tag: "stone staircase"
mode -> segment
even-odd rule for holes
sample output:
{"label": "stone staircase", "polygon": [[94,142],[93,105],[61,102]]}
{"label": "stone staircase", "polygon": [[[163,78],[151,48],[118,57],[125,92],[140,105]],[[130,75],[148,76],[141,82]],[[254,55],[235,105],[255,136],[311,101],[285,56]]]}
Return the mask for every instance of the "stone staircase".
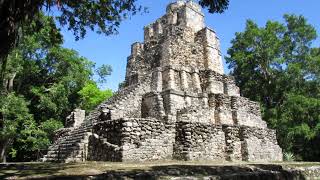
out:
{"label": "stone staircase", "polygon": [[[92,128],[95,123],[99,120],[100,112],[100,108],[104,106],[112,106],[117,115],[122,117],[126,116],[127,108],[131,107],[141,100],[140,94],[142,95],[145,91],[149,89],[150,79],[147,79],[146,81],[127,87],[116,93],[110,98],[104,102],[99,105],[99,106],[89,113],[84,122],[78,127],[74,128],[70,128],[70,131],[65,135],[56,140],[49,148],[47,153],[42,159],[42,161],[61,162],[79,162],[87,160],[88,139],[91,134]],[[138,103],[136,108],[136,112],[129,112],[130,115],[134,114],[139,115],[141,111],[137,109],[139,107]],[[136,93],[140,91],[141,93]]]}
{"label": "stone staircase", "polygon": [[59,138],[53,145],[49,147],[49,151],[46,153],[48,154],[43,157],[43,161],[69,162],[82,161],[86,160],[87,153],[86,155],[87,149],[88,137],[89,137],[92,127],[92,123],[88,122],[81,124],[79,127],[75,128],[69,132],[66,136]]}

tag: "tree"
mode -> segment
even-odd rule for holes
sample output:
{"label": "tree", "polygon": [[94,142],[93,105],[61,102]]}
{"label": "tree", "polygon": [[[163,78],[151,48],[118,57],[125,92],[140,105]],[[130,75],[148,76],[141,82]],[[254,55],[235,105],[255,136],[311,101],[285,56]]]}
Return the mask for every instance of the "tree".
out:
{"label": "tree", "polygon": [[[0,160],[5,158],[9,152],[9,160],[14,161],[18,161],[35,160],[39,158],[39,152],[46,149],[52,142],[54,131],[59,128],[63,127],[63,123],[66,116],[75,108],[79,107],[83,103],[79,92],[89,83],[96,84],[93,80],[94,70],[94,63],[85,58],[80,56],[76,51],[61,47],[63,41],[62,37],[54,22],[53,18],[40,15],[43,27],[34,33],[33,28],[38,25],[35,21],[31,22],[22,32],[24,34],[19,44],[8,56],[8,61],[6,70],[4,73],[4,93],[0,98],[0,117],[2,117],[0,123],[0,149],[1,155]],[[101,75],[105,78],[111,72],[102,71]]]}
{"label": "tree", "polygon": [[319,52],[319,48],[312,47],[312,44],[315,40],[317,36],[315,29],[307,21],[304,17],[292,15],[284,15],[285,23],[268,21],[264,27],[260,27],[251,20],[247,20],[245,31],[238,33],[232,41],[232,45],[228,50],[228,56],[226,60],[232,70],[231,74],[235,76],[236,82],[239,86],[243,95],[253,100],[261,102],[263,109],[263,116],[267,121],[269,126],[278,130],[278,136],[281,146],[288,152],[293,151],[300,159],[309,160],[319,160],[320,152],[317,148],[313,148],[316,143],[320,141],[320,118],[319,114],[320,104],[320,84],[319,73],[320,69]]}
{"label": "tree", "polygon": [[137,6],[134,0],[116,0],[112,1],[102,0],[97,1],[63,0],[0,0],[0,22],[1,26],[0,33],[0,61],[1,65],[0,74],[1,85],[7,64],[7,56],[13,47],[17,46],[17,42],[23,33],[19,33],[24,24],[27,24],[31,22],[36,22],[37,26],[35,26],[34,31],[39,30],[38,26],[42,25],[41,18],[39,18],[40,11],[43,10],[47,11],[54,7],[58,8],[59,14],[57,18],[61,26],[68,26],[68,29],[73,31],[76,39],[83,38],[85,35],[88,28],[93,31],[107,35],[116,33],[121,21],[127,17],[140,11],[141,11],[141,6]]}
{"label": "tree", "polygon": [[27,106],[28,104],[24,99],[22,96],[18,96],[13,93],[11,93],[6,96],[2,96],[1,99],[3,99],[2,103],[0,103],[0,116],[1,114],[0,125],[1,130],[0,133],[0,161],[2,161],[6,162],[6,156],[8,152],[7,152],[9,148],[13,142],[19,128],[19,127],[25,130],[32,126],[33,120],[33,118],[31,114],[30,114]]}
{"label": "tree", "polygon": [[208,8],[210,14],[211,13],[222,13],[227,9],[229,4],[229,0],[200,0],[199,3],[203,8]]}
{"label": "tree", "polygon": [[112,92],[110,89],[104,90],[104,91],[99,89],[96,83],[92,82],[89,82],[78,92],[81,98],[81,102],[82,102],[80,107],[83,109],[85,109],[87,112],[91,110],[101,103],[105,100],[111,97],[113,93]]}
{"label": "tree", "polygon": [[106,83],[107,79],[106,79],[110,74],[111,76],[112,71],[112,67],[109,65],[104,64],[102,65],[96,69],[96,72],[99,77],[99,78],[98,82],[101,83]]}

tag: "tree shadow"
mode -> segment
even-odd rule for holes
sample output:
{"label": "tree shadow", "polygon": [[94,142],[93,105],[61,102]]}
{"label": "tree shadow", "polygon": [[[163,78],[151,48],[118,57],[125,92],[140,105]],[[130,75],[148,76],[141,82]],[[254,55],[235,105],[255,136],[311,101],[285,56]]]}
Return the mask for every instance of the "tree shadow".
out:
{"label": "tree shadow", "polygon": [[57,172],[62,169],[62,165],[55,163],[9,163],[7,164],[0,164],[0,179],[14,179],[38,175],[44,175],[53,174]]}
{"label": "tree shadow", "polygon": [[[255,179],[265,179],[269,180],[278,179],[284,180],[299,179],[305,180],[306,179],[301,171],[284,169],[281,165],[263,164],[230,165],[158,165],[143,169],[131,169],[129,170],[124,167],[123,169],[111,170],[105,171],[99,174],[93,175],[88,174],[86,175],[53,175],[58,173],[57,172],[66,167],[64,164],[44,163],[40,164],[14,164],[0,165],[0,179],[13,178],[25,178],[38,180],[43,179],[58,180],[62,179],[71,180],[98,179],[107,179],[114,180],[112,179],[126,180],[130,179],[141,180],[172,179],[170,178],[183,179],[187,179],[196,178],[201,179],[205,178],[210,179],[222,179],[220,180],[229,179],[227,180],[236,179]],[[42,175],[41,177],[37,177],[36,175]]]}
{"label": "tree shadow", "polygon": [[303,172],[297,171],[285,170],[279,165],[250,164],[246,166],[238,166],[228,165],[224,166],[204,165],[177,165],[155,166],[148,170],[141,170],[123,171],[121,172],[117,171],[113,171],[105,173],[99,176],[103,179],[135,179],[140,180],[159,179],[159,177],[177,177],[181,179],[191,179],[194,177],[201,179],[205,178],[208,179],[222,179],[220,180],[229,179],[241,179],[251,180],[262,179],[268,179],[272,180],[277,179],[286,180],[299,179],[304,180],[306,179],[302,173]]}

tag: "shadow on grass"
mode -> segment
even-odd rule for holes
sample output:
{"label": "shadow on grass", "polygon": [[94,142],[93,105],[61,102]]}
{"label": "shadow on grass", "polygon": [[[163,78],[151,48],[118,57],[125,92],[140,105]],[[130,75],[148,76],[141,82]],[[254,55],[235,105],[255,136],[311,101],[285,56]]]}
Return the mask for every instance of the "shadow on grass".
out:
{"label": "shadow on grass", "polygon": [[33,176],[38,176],[42,175],[44,176],[52,174],[54,174],[62,168],[61,164],[45,163],[9,163],[7,164],[0,164],[0,179],[15,179]]}
{"label": "shadow on grass", "polygon": [[75,172],[70,175],[59,175],[59,171],[66,168],[74,168],[72,164],[65,164],[41,163],[37,164],[0,164],[0,179],[16,179],[20,178],[37,179],[50,179],[52,180],[59,179],[82,180],[91,178],[94,179],[134,179],[141,180],[164,179],[170,179],[170,177],[180,177],[180,179],[185,179],[188,177],[196,177],[201,179],[206,176],[210,179],[289,179],[306,179],[300,171],[294,170],[285,170],[281,165],[261,164],[233,165],[227,165],[223,166],[219,165],[162,165],[151,166],[147,168],[127,169],[124,166],[122,169],[112,170],[105,170],[98,174],[80,173],[84,175],[79,175]]}

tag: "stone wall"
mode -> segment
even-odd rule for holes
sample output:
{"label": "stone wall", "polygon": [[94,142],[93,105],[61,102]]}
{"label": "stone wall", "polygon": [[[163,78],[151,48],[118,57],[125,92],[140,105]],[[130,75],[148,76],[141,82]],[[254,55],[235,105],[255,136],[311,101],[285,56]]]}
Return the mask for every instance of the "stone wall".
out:
{"label": "stone wall", "polygon": [[221,126],[213,126],[207,123],[187,122],[181,121],[176,123],[176,135],[174,149],[174,158],[180,160],[210,160],[221,161],[225,160],[225,136]]}
{"label": "stone wall", "polygon": [[174,134],[174,124],[169,124],[157,119],[129,119],[125,122],[123,145],[123,161],[140,161],[163,160],[167,160],[172,159],[173,150]]}
{"label": "stone wall", "polygon": [[130,119],[123,119],[107,121],[98,123],[94,127],[93,135],[89,138],[89,150],[88,152],[89,160],[116,161],[140,161],[172,159],[174,136],[174,128],[173,124],[168,124],[156,119],[148,118],[150,119],[138,118],[132,118]]}
{"label": "stone wall", "polygon": [[267,126],[266,122],[262,120],[261,115],[260,104],[256,102],[251,101],[247,98],[243,97],[234,97],[236,96],[232,97],[232,101],[233,117],[236,124],[241,125],[247,126],[254,127],[266,128]]}
{"label": "stone wall", "polygon": [[225,146],[226,156],[226,160],[231,161],[239,161],[244,160],[243,157],[243,153],[242,148],[243,142],[242,144],[240,133],[241,131],[239,127],[235,126],[223,125],[223,130],[225,134]]}
{"label": "stone wall", "polygon": [[163,99],[160,93],[154,92],[150,92],[146,94],[145,94],[142,99],[141,112],[141,117],[144,118],[149,117],[153,117],[158,119],[162,119],[165,115],[165,112],[163,103]]}
{"label": "stone wall", "polygon": [[[101,105],[99,111],[103,113],[108,113],[101,116],[100,115],[100,120],[118,119],[124,117],[141,117],[141,111],[142,99],[143,95],[150,91],[150,77],[145,77],[144,81],[125,88],[118,94],[116,94],[107,102]],[[104,118],[104,117],[108,117],[109,118]]]}
{"label": "stone wall", "polygon": [[203,47],[204,56],[203,61],[204,59],[205,65],[204,63],[205,69],[211,70],[220,74],[224,73],[221,54],[219,38],[216,35],[215,31],[207,27],[205,27],[197,33],[197,38],[199,42],[199,44],[201,43]]}
{"label": "stone wall", "polygon": [[66,124],[66,127],[77,127],[79,126],[84,122],[85,118],[85,110],[78,109],[74,109],[69,116],[67,116],[65,124]]}
{"label": "stone wall", "polygon": [[221,94],[221,93],[225,94],[229,96],[240,96],[239,86],[238,88],[236,85],[233,77],[231,76],[226,75],[217,73],[217,72],[210,70],[203,70],[205,71],[200,71],[199,74],[201,81],[201,86],[204,91],[208,93]]}
{"label": "stone wall", "polygon": [[152,90],[159,92],[168,90],[172,90],[185,92],[190,93],[197,93],[220,94],[225,94],[229,96],[240,96],[239,87],[237,87],[232,77],[220,74],[210,70],[200,71],[195,69],[182,66],[170,65],[171,66],[159,67],[152,71]]}
{"label": "stone wall", "polygon": [[215,112],[214,109],[210,108],[199,108],[199,106],[191,106],[182,109],[177,112],[177,121],[194,122],[198,122],[210,124],[217,124],[215,116]]}
{"label": "stone wall", "polygon": [[245,126],[241,128],[241,132],[242,148],[243,160],[248,161],[282,161],[282,150],[277,143],[276,134],[275,130],[267,129],[268,128],[263,128],[245,127]]}
{"label": "stone wall", "polygon": [[176,125],[176,135],[174,149],[174,158],[180,160],[212,160],[219,161],[223,160],[234,161],[282,161],[282,151],[277,143],[274,130],[257,128],[244,126],[216,125],[208,123],[189,121],[179,121]]}
{"label": "stone wall", "polygon": [[210,97],[215,99],[215,116],[217,124],[228,124],[232,125],[236,123],[235,122],[232,116],[231,101],[231,97],[224,94],[216,94],[213,96]]}
{"label": "stone wall", "polygon": [[121,139],[123,138],[122,131],[123,126],[121,121],[110,120],[110,121],[99,122],[93,126],[92,134],[89,138],[88,147],[88,160],[103,161],[120,161],[122,160]]}

